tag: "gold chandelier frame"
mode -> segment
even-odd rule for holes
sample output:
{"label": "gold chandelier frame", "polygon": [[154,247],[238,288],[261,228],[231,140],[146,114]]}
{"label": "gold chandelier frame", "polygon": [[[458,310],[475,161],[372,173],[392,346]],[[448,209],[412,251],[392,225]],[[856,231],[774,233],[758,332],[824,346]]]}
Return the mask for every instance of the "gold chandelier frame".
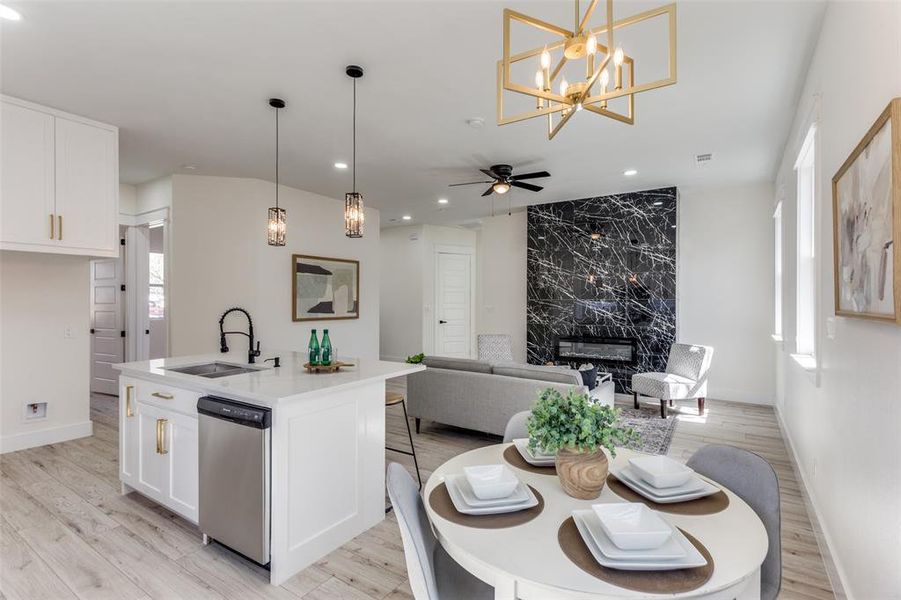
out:
{"label": "gold chandelier frame", "polygon": [[[606,24],[588,29],[588,23],[601,0],[592,0],[583,16],[580,12],[579,0],[575,0],[575,14],[574,29],[570,30],[506,8],[503,13],[503,58],[497,62],[497,121],[500,126],[546,115],[548,124],[548,140],[553,139],[579,108],[632,125],[635,119],[634,100],[635,94],[675,84],[677,80],[676,67],[676,7],[674,3],[649,10],[617,21],[613,21],[613,0],[606,0]],[[616,65],[613,89],[592,93],[602,73],[610,63],[615,47],[614,31],[657,17],[667,16],[669,51],[667,77],[647,83],[635,85],[635,60],[625,53],[621,65]],[[544,86],[527,86],[511,81],[510,73],[512,64],[538,57],[545,51],[566,50],[575,43],[586,40],[593,35],[597,39],[597,54],[605,56],[598,66],[594,66],[594,55],[586,55],[586,80],[571,83],[574,92],[564,95],[553,92],[555,83],[563,68],[570,59],[564,54],[555,66],[544,68]],[[513,20],[559,37],[556,41],[512,55],[510,50],[511,24]],[[536,98],[536,109],[509,116],[504,115],[504,91],[516,92]],[[625,115],[611,110],[607,101],[621,97],[628,97],[628,110]],[[602,34],[606,34],[606,46],[600,42]],[[627,85],[623,85],[624,71],[627,71]],[[555,124],[553,116],[562,113]]]}

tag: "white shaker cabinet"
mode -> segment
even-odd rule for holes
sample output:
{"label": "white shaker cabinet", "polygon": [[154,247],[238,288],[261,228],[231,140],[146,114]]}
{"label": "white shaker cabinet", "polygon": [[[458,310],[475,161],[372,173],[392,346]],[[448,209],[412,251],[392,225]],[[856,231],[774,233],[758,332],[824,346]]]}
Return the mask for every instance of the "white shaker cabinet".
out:
{"label": "white shaker cabinet", "polygon": [[0,116],[0,192],[0,249],[113,257],[118,256],[118,128],[3,95]]}
{"label": "white shaker cabinet", "polygon": [[198,423],[196,404],[199,394],[169,386],[161,386],[149,381],[123,377],[120,380],[120,453],[119,474],[125,490],[133,489],[195,523],[198,519]]}

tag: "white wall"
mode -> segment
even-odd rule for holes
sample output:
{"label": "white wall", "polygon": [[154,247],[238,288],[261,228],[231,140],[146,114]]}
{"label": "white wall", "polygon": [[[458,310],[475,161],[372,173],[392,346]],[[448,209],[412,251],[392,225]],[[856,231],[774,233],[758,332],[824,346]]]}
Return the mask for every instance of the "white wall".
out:
{"label": "white wall", "polygon": [[[89,258],[83,257],[4,251],[0,255],[0,388],[2,423],[0,427],[0,451],[5,452],[92,435],[92,427],[89,417],[90,355]],[[23,419],[25,403],[48,402],[47,418],[26,423]],[[67,328],[72,336],[66,339]]]}
{"label": "white wall", "polygon": [[119,211],[120,215],[125,215],[132,216],[136,214],[137,210],[137,190],[135,186],[127,184],[119,184]]}
{"label": "white wall", "polygon": [[[783,379],[778,409],[847,596],[854,598],[901,598],[901,442],[901,326],[850,318],[834,318],[834,339],[826,336],[826,321],[834,315],[832,257],[831,178],[893,96],[901,96],[901,2],[837,2],[829,5],[776,182],[784,191],[784,348],[778,359]],[[796,196],[793,166],[812,110],[816,108],[815,94],[820,98],[818,131],[817,248],[820,308],[817,320],[819,373],[807,373],[788,354],[794,351],[795,325]]]}
{"label": "white wall", "polygon": [[677,305],[677,340],[684,342],[711,345],[715,350],[709,382],[709,396],[716,399],[767,404],[773,404],[775,393],[773,326],[773,262],[774,258],[772,208],[773,188],[771,183],[724,188],[679,188],[678,208]]}
{"label": "white wall", "polygon": [[514,359],[522,363],[526,363],[526,279],[527,257],[527,213],[523,211],[511,214],[482,219],[482,228],[478,232],[477,304],[476,327],[478,333],[497,333],[511,335]]}
{"label": "white wall", "polygon": [[172,203],[173,195],[173,181],[176,176],[168,176],[146,182],[136,186],[136,210],[135,214],[139,214],[153,211],[169,207]]}
{"label": "white wall", "polygon": [[[434,312],[435,292],[435,254],[440,248],[474,254],[473,269],[473,291],[477,290],[477,235],[475,231],[458,227],[420,225],[390,228],[383,231],[384,242],[379,246],[384,267],[380,284],[382,322],[380,348],[381,357],[386,360],[401,360],[412,354],[422,352],[431,355],[434,351],[435,316]],[[473,335],[471,352],[475,353],[475,336]],[[472,316],[474,329],[477,316],[475,309]]]}
{"label": "white wall", "polygon": [[[234,306],[245,307],[254,318],[255,334],[262,343],[263,357],[271,356],[273,350],[306,350],[311,329],[329,328],[332,342],[341,356],[378,358],[379,330],[379,215],[377,210],[366,209],[366,235],[361,239],[351,239],[344,236],[343,205],[340,201],[284,186],[280,188],[280,205],[287,210],[287,246],[279,248],[266,244],[267,208],[274,203],[274,183],[251,179],[176,175],[172,177],[172,227],[170,231],[170,348],[172,356],[218,351],[218,319],[225,310]],[[345,321],[295,322],[291,320],[292,253],[360,260],[360,319]],[[233,350],[244,353],[247,339],[233,335],[229,342]],[[246,327],[236,318],[235,323],[241,328]]]}

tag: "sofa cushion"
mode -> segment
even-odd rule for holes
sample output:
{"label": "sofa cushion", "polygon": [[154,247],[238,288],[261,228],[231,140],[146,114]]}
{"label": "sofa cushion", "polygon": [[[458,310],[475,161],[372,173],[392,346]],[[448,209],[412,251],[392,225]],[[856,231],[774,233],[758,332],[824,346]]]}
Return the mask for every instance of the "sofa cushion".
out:
{"label": "sofa cushion", "polygon": [[581,387],[583,384],[581,376],[578,371],[572,369],[560,367],[532,365],[524,364],[494,364],[492,372],[497,375],[542,381],[569,384]]}
{"label": "sofa cushion", "polygon": [[423,360],[423,364],[430,368],[453,370],[490,374],[492,370],[491,363],[469,359],[445,357],[426,356]]}

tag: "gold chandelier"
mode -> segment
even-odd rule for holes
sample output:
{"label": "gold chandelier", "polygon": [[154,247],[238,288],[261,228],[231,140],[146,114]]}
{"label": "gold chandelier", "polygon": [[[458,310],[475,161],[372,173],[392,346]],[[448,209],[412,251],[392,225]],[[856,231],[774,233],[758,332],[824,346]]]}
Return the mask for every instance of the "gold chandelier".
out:
{"label": "gold chandelier", "polygon": [[[676,5],[671,4],[643,12],[617,21],[613,21],[613,0],[606,0],[606,24],[589,29],[588,24],[600,0],[591,0],[585,14],[581,14],[579,0],[575,0],[575,18],[572,31],[506,8],[503,14],[503,57],[497,64],[497,118],[499,126],[546,115],[548,126],[548,140],[553,139],[574,114],[584,109],[629,124],[634,124],[634,94],[676,84]],[[666,17],[668,28],[668,77],[651,82],[635,84],[635,59],[614,43],[615,31],[657,17]],[[510,55],[511,21],[516,21],[554,36],[548,44]],[[508,116],[504,115],[504,91],[528,95],[536,99],[534,110]],[[511,64],[537,60],[534,82],[527,86],[511,80]],[[562,72],[566,63],[583,60],[585,77],[568,82]],[[609,105],[609,101],[623,97],[627,99],[627,110],[623,113],[617,112]],[[600,43],[603,34],[606,38],[606,45]],[[560,57],[552,67],[556,53]],[[612,62],[612,82],[609,68]]]}

